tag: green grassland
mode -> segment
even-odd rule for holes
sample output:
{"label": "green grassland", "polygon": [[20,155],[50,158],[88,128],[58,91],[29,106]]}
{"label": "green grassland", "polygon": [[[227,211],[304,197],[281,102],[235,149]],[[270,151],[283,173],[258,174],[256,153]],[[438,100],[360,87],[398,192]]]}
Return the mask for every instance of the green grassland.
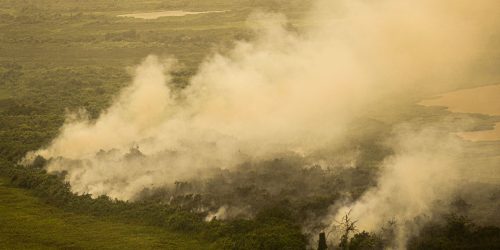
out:
{"label": "green grassland", "polygon": [[34,196],[27,190],[9,186],[9,180],[2,178],[0,182],[0,249],[7,249],[160,249],[209,249],[210,247],[208,243],[196,239],[186,234],[175,233],[156,227],[129,224],[100,219],[92,216],[82,215],[64,211],[49,205]]}

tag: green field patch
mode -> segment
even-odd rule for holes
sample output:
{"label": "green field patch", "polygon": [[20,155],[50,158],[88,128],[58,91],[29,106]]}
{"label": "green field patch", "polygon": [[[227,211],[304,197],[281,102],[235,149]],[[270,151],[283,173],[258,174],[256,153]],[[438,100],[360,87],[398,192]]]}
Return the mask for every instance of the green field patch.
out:
{"label": "green field patch", "polygon": [[187,235],[182,235],[154,227],[128,224],[103,220],[94,217],[70,213],[46,204],[30,194],[29,191],[9,186],[7,179],[0,179],[0,248],[9,249],[154,249],[207,249],[207,245]]}

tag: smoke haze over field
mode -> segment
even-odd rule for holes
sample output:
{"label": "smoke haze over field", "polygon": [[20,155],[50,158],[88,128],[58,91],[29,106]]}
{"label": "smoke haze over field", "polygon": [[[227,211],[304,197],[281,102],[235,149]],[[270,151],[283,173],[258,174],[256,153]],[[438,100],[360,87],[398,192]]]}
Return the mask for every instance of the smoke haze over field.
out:
{"label": "smoke haze over field", "polygon": [[[47,167],[49,172],[67,172],[66,177],[74,192],[108,196],[125,200],[134,199],[143,189],[174,185],[174,181],[208,178],[213,168],[231,169],[246,162],[265,160],[290,152],[305,157],[333,145],[342,145],[350,125],[382,101],[411,99],[420,94],[480,79],[470,69],[486,47],[490,34],[497,32],[499,1],[429,1],[382,0],[378,1],[319,1],[309,15],[312,26],[300,33],[288,31],[286,18],[281,14],[258,13],[251,16],[249,22],[257,35],[254,41],[235,41],[235,47],[227,53],[212,55],[205,60],[186,88],[179,90],[170,88],[170,74],[176,67],[175,60],[149,56],[136,68],[132,83],[119,94],[113,104],[95,120],[88,120],[84,111],[69,116],[60,133],[47,147],[28,154],[27,160],[38,154],[51,159]],[[351,208],[354,216],[360,220],[360,229],[377,230],[376,226],[393,217],[405,221],[430,212],[432,202],[448,196],[452,187],[444,189],[458,177],[453,169],[454,154],[458,152],[458,142],[444,137],[432,129],[420,129],[420,132],[398,132],[390,146],[396,153],[384,161],[378,185],[353,204],[332,212],[328,219],[336,218]],[[408,227],[397,238],[404,242]],[[332,156],[325,155],[322,160],[327,165]]]}

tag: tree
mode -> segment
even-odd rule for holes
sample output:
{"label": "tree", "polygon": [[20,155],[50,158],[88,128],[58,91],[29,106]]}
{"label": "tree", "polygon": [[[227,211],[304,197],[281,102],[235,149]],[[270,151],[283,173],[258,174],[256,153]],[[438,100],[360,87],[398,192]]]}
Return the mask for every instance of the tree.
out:
{"label": "tree", "polygon": [[324,232],[321,232],[319,235],[318,250],[326,250],[328,248],[326,242],[326,237]]}
{"label": "tree", "polygon": [[352,210],[349,210],[342,218],[340,222],[335,222],[337,223],[337,227],[341,229],[341,231],[342,235],[340,240],[339,247],[342,249],[349,249],[349,235],[358,231],[356,226],[357,220],[353,220],[350,216],[350,214]]}

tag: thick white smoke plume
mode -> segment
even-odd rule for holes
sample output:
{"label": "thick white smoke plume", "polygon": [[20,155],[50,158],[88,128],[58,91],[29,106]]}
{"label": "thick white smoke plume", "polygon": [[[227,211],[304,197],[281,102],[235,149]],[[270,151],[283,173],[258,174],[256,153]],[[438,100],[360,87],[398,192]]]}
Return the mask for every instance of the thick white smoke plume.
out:
{"label": "thick white smoke plume", "polygon": [[358,231],[381,232],[382,228],[392,222],[391,228],[385,228],[392,230],[393,244],[394,249],[405,249],[405,244],[409,236],[418,232],[418,228],[430,219],[434,211],[445,211],[455,187],[460,181],[460,170],[457,166],[457,161],[461,151],[460,141],[456,138],[433,129],[427,129],[419,131],[413,131],[407,128],[398,130],[397,135],[392,144],[395,151],[394,155],[385,160],[377,186],[369,190],[360,198],[353,203],[342,207],[334,206],[334,216],[326,219],[331,223],[331,240],[335,241],[339,239],[338,231],[342,229],[341,220],[347,214],[353,220],[357,220],[356,227]]}
{"label": "thick white smoke plume", "polygon": [[[170,72],[175,66],[175,61],[149,56],[136,70],[132,84],[121,92],[114,103],[95,120],[88,120],[84,114],[74,115],[67,120],[59,135],[48,147],[29,154],[27,160],[37,155],[52,159],[47,167],[49,172],[65,170],[73,191],[127,200],[132,199],[145,188],[172,185],[177,180],[186,180],[208,176],[211,168],[230,168],[249,160],[267,159],[284,152],[296,152],[306,155],[333,143],[341,144],[347,128],[356,118],[364,116],[381,101],[413,99],[416,94],[476,78],[468,69],[480,53],[496,23],[499,1],[423,0],[419,1],[381,0],[377,1],[320,1],[309,16],[307,28],[299,33],[287,30],[287,18],[278,14],[254,14],[249,22],[257,33],[254,41],[238,41],[229,53],[212,55],[204,61],[185,89],[179,91],[169,90]],[[398,141],[403,145],[394,157],[388,159],[378,187],[368,193],[352,207],[354,215],[359,218],[360,226],[369,230],[389,216],[413,217],[428,211],[429,203],[439,195],[441,185],[449,180],[441,172],[449,170],[447,150],[434,150],[424,146],[436,142],[421,138],[420,133]]]}

